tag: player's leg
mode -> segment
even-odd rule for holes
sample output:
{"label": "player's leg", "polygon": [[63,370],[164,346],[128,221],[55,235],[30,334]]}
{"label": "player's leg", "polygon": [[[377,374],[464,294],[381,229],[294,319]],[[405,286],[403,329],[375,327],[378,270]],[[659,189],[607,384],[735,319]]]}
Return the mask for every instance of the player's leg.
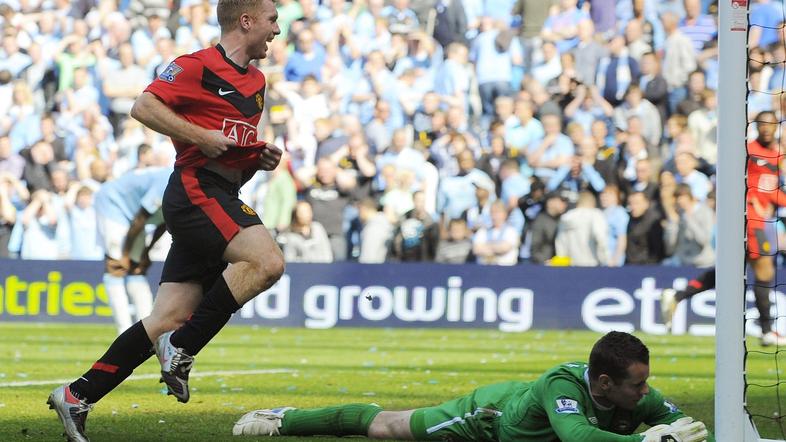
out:
{"label": "player's leg", "polygon": [[748,261],[754,273],[755,281],[753,288],[756,306],[759,313],[759,322],[762,332],[761,345],[786,345],[786,337],[781,336],[772,329],[772,320],[770,310],[771,305],[769,297],[771,289],[774,285],[775,273],[776,236],[775,223],[764,220],[754,220],[748,221],[747,255]]}
{"label": "player's leg", "polygon": [[122,245],[129,227],[100,215],[97,218],[97,227],[104,246],[105,256],[105,271],[103,275],[104,286],[108,296],[109,303],[119,335],[132,325],[132,318],[127,294],[124,282],[128,269],[124,267],[120,261],[122,254]]}
{"label": "player's leg", "polygon": [[135,315],[137,320],[141,320],[151,314],[153,302],[153,295],[146,276],[147,268],[140,267],[140,263],[146,246],[146,234],[143,230],[134,240],[131,251],[131,267],[128,275],[125,279],[126,290],[135,309]]}
{"label": "player's leg", "polygon": [[165,284],[160,285],[152,315],[134,324],[118,336],[105,353],[78,379],[71,383],[56,388],[49,397],[48,401],[50,408],[55,409],[63,424],[67,435],[74,441],[86,441],[84,424],[87,414],[94,404],[115,388],[133,372],[133,370],[153,355],[152,343],[159,334],[177,327],[185,321],[201,299],[201,286],[197,284]]}
{"label": "player's leg", "polygon": [[221,273],[213,277],[200,303],[189,320],[179,329],[160,338],[156,346],[162,365],[162,376],[173,393],[182,403],[188,400],[187,370],[175,369],[169,361],[192,359],[220,330],[240,306],[274,284],[284,272],[283,255],[255,212],[237,198],[237,188],[215,174],[203,170],[183,169],[177,177],[180,185],[173,185],[175,177],[166,191],[172,193],[172,201],[185,199],[187,204],[173,204],[174,210],[164,204],[164,214],[173,237],[173,248],[180,244],[190,250],[191,265],[185,266],[191,272],[196,271],[207,262],[211,269],[220,264]]}
{"label": "player's leg", "polygon": [[233,435],[260,436],[308,436],[321,435],[344,436],[370,436],[370,428],[379,415],[383,413],[381,408],[377,405],[371,404],[348,404],[336,406],[308,409],[297,409],[290,407],[285,407],[273,409],[257,410],[245,414],[236,422],[233,428]]}
{"label": "player's leg", "polygon": [[682,301],[704,291],[715,288],[715,268],[712,268],[698,276],[698,277],[689,281],[685,289],[679,291],[669,288],[663,290],[661,294],[661,307],[662,319],[667,328],[671,329],[672,320],[678,304]]}

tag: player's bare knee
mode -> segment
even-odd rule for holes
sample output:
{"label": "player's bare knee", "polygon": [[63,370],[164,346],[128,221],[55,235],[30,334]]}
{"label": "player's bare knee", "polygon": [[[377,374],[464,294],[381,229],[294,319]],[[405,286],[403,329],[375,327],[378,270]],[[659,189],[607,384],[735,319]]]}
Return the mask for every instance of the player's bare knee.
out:
{"label": "player's bare knee", "polygon": [[277,281],[281,278],[285,270],[285,262],[281,253],[277,251],[279,253],[273,253],[263,258],[249,263],[252,267],[252,271],[255,276],[254,284],[256,289],[260,292],[265,290],[272,286]]}

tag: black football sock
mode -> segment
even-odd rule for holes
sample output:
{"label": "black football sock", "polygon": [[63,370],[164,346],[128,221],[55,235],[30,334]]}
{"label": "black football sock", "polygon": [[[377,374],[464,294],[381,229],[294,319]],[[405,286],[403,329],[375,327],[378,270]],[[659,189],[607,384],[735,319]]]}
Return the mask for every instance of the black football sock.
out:
{"label": "black football sock", "polygon": [[188,321],[171,335],[170,342],[175,348],[182,348],[188,355],[194,356],[219,332],[228,321],[233,313],[240,308],[222,275],[217,280],[209,291],[203,297],[201,302]]}
{"label": "black football sock", "polygon": [[756,306],[759,312],[759,322],[763,335],[772,330],[772,320],[770,314],[770,308],[771,304],[769,299],[769,295],[771,290],[772,281],[757,281],[757,284],[753,288]]}
{"label": "black football sock", "polygon": [[714,268],[703,273],[695,279],[690,280],[687,286],[684,290],[678,291],[675,296],[677,303],[681,302],[683,300],[691,297],[701,292],[715,288],[715,270]]}
{"label": "black football sock", "polygon": [[70,384],[71,393],[76,397],[90,403],[94,403],[98,401],[115,388],[133,372],[133,370],[154,354],[153,346],[141,321],[139,321],[118,336],[106,352],[82,377]]}

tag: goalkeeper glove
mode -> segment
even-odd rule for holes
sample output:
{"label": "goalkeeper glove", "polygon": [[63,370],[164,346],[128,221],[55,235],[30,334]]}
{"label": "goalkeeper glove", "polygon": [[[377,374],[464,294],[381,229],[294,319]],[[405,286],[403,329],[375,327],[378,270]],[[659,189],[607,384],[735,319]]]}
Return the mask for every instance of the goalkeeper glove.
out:
{"label": "goalkeeper glove", "polygon": [[699,421],[695,421],[690,417],[684,417],[668,425],[663,424],[652,427],[640,435],[644,436],[643,442],[705,442],[708,436],[708,432],[704,423]]}

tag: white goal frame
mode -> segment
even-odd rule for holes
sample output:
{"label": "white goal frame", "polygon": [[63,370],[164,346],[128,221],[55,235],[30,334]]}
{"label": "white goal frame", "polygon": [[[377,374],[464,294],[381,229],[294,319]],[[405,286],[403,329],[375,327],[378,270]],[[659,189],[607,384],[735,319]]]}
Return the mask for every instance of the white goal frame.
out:
{"label": "white goal frame", "polygon": [[718,142],[717,183],[716,343],[715,406],[715,435],[718,442],[760,442],[769,441],[761,438],[745,408],[744,362],[745,354],[745,264],[745,182],[747,117],[744,105],[747,99],[747,39],[749,23],[748,8],[752,0],[719,0],[719,19],[718,26],[719,48]]}

